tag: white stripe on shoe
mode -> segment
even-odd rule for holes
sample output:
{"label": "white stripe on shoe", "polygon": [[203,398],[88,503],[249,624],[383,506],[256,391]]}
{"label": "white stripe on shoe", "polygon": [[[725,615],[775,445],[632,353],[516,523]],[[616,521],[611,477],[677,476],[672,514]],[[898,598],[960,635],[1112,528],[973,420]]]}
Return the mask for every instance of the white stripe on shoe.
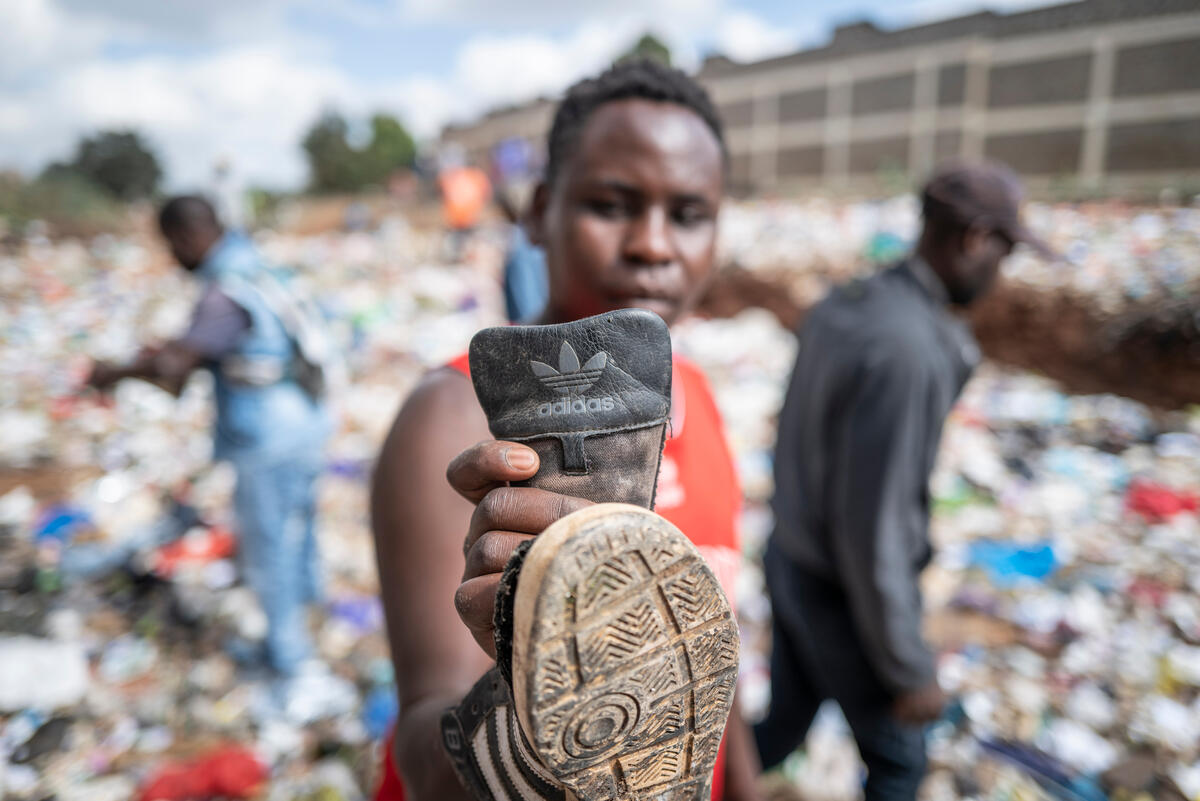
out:
{"label": "white stripe on shoe", "polygon": [[508,797],[502,781],[496,770],[489,748],[486,722],[479,726],[474,735],[472,743],[476,764],[484,778],[492,797],[498,801],[503,801]]}
{"label": "white stripe on shoe", "polygon": [[496,709],[496,724],[499,736],[497,738],[500,762],[511,782],[524,801],[543,801],[542,796],[529,785],[515,763],[510,745],[512,731],[509,722],[509,707],[503,706]]}
{"label": "white stripe on shoe", "polygon": [[528,749],[519,729],[517,718],[514,711],[510,716],[513,735],[512,739],[515,741],[518,754],[531,771],[548,784],[552,786],[560,786],[558,780],[554,778]]}

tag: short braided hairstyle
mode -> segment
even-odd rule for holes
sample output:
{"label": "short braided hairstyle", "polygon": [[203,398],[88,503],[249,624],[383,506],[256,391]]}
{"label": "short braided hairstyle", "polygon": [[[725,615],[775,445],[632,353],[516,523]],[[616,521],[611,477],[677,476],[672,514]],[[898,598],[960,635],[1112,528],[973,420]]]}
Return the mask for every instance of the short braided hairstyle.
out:
{"label": "short braided hairstyle", "polygon": [[580,81],[570,87],[557,109],[548,135],[545,180],[551,187],[577,146],[582,131],[588,119],[595,110],[606,103],[629,99],[639,99],[676,104],[692,111],[702,119],[717,139],[724,163],[728,164],[728,155],[720,117],[706,90],[686,74],[652,59],[640,58],[618,62],[598,76]]}

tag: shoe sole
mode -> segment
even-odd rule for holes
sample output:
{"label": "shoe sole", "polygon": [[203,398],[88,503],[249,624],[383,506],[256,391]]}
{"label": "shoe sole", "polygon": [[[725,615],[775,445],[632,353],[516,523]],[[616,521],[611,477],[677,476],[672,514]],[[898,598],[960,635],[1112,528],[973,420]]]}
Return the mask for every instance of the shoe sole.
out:
{"label": "shoe sole", "polygon": [[561,519],[536,538],[522,567],[514,601],[513,694],[520,723],[540,762],[581,801],[709,799],[714,764],[732,704],[738,668],[739,633],[727,599],[703,557],[678,529],[656,514],[630,504],[596,504]]}

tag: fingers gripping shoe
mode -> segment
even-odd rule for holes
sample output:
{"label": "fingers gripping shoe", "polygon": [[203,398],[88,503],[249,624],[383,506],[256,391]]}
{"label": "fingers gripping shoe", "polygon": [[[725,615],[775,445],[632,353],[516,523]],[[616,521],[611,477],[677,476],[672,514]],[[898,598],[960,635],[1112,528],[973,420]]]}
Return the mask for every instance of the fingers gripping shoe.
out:
{"label": "fingers gripping shoe", "polygon": [[706,799],[717,749],[730,708],[737,665],[737,632],[727,601],[698,552],[675,527],[641,507],[651,507],[670,408],[671,344],[666,326],[655,314],[627,309],[559,326],[508,327],[480,332],[471,343],[471,374],[494,436],[524,442],[540,454],[540,472],[524,484],[587,498],[601,504],[565,518],[516,551],[502,578],[496,606],[497,667],[484,676],[459,707],[447,711],[442,721],[445,745],[465,785],[480,799],[567,799],[566,788],[581,801],[617,798]]}

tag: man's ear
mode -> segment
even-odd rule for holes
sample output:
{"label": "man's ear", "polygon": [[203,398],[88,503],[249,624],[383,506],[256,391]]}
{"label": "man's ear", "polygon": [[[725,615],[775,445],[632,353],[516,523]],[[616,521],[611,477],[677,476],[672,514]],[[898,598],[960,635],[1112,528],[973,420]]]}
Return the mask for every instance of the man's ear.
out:
{"label": "man's ear", "polygon": [[549,202],[550,189],[544,181],[539,181],[534,190],[532,199],[524,222],[524,226],[531,243],[540,247],[544,247],[546,242],[545,231],[545,220]]}

